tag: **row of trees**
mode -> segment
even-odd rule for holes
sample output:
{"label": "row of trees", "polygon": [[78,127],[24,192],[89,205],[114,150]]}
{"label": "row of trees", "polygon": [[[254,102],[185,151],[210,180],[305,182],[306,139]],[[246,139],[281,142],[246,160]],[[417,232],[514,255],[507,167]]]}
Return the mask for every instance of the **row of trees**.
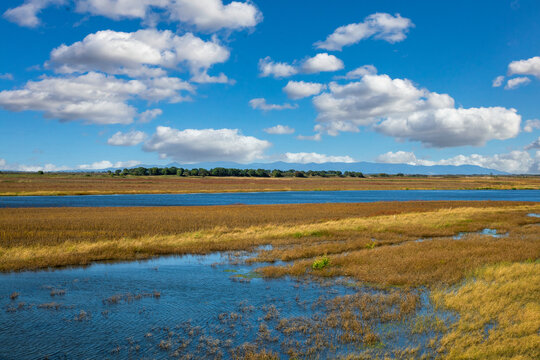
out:
{"label": "row of trees", "polygon": [[361,172],[345,171],[347,172],[335,171],[298,171],[293,169],[284,171],[275,169],[274,170],[258,169],[241,169],[217,167],[209,170],[201,168],[188,169],[173,167],[166,167],[162,168],[154,167],[150,168],[138,167],[137,168],[118,170],[114,172],[108,170],[108,174],[114,176],[125,176],[129,175],[138,176],[158,176],[165,175],[188,176],[201,176],[230,177],[311,177],[315,176],[322,177],[365,177]]}

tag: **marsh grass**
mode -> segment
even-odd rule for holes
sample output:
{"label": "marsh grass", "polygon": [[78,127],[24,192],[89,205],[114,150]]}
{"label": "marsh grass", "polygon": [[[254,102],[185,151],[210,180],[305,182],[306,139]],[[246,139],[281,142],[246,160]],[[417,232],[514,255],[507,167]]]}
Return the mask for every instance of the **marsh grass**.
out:
{"label": "marsh grass", "polygon": [[282,334],[283,338],[281,346],[290,358],[316,358],[329,349],[333,351],[339,346],[357,352],[359,348],[383,348],[382,340],[377,328],[382,324],[396,324],[401,323],[412,316],[420,305],[420,297],[415,290],[394,289],[389,291],[372,293],[364,291],[351,295],[339,296],[329,300],[319,300],[310,307],[317,310],[311,317],[300,317],[284,318],[279,320],[276,330]]}
{"label": "marsh grass", "polygon": [[412,322],[411,329],[411,334],[425,334],[430,335],[434,333],[441,333],[447,330],[447,325],[445,320],[434,314],[430,314],[428,315],[417,315]]}
{"label": "marsh grass", "polygon": [[[286,265],[264,267],[259,270],[267,277],[277,277],[285,275],[302,276],[308,275],[339,276],[351,276],[360,281],[382,285],[416,286],[440,283],[451,284],[460,280],[469,272],[480,266],[503,261],[523,261],[540,257],[540,245],[537,225],[527,219],[526,213],[516,208],[503,207],[482,209],[466,208],[376,217],[367,219],[344,220],[337,232],[342,231],[346,234],[344,242],[328,242],[303,245],[299,244],[282,248],[276,247],[272,250],[260,253],[253,261],[264,261],[276,257],[282,260],[295,259],[293,263]],[[314,260],[310,258],[322,253],[333,253],[332,266],[322,271],[312,271],[312,265]],[[361,237],[377,237],[379,245],[372,249],[361,246],[364,240],[357,241],[348,228],[360,229]],[[485,227],[495,227],[501,232],[508,232],[508,236],[501,238],[475,233]],[[454,239],[452,234],[463,231],[472,232],[458,240]],[[430,236],[431,241],[417,242],[411,240]]]}
{"label": "marsh grass", "polygon": [[456,311],[459,315],[459,319],[442,339],[439,351],[448,359],[540,359],[540,261],[523,263],[507,263],[483,267],[473,272],[464,283],[453,289],[440,289],[432,293],[433,300],[440,306]]}
{"label": "marsh grass", "polygon": [[66,292],[65,290],[61,289],[51,289],[50,295],[51,297],[60,296],[64,296]]}
{"label": "marsh grass", "polygon": [[[72,209],[58,209],[56,216],[51,218],[47,211],[57,209],[7,209],[18,210],[0,221],[3,225],[0,251],[0,270],[5,271],[59,266],[88,264],[93,261],[142,259],[159,255],[206,254],[218,251],[253,250],[262,245],[272,245],[271,250],[262,250],[250,261],[296,260],[293,264],[283,267],[268,267],[261,270],[265,276],[304,275],[311,267],[314,257],[324,253],[332,255],[332,266],[318,271],[318,275],[329,276],[342,275],[355,277],[362,281],[399,285],[416,285],[440,281],[455,282],[466,272],[482,265],[499,261],[518,261],[538,258],[540,246],[536,238],[538,220],[525,214],[539,210],[540,205],[532,203],[452,202],[413,202],[409,203],[345,204],[322,205],[211,207],[207,209],[193,209],[189,207],[168,209],[171,223],[162,227],[155,223],[154,208],[137,208],[144,220],[136,216],[128,218],[132,208],[115,209],[119,215],[124,209],[126,213],[118,223],[110,220],[115,216],[100,215],[103,222],[96,221],[94,231],[87,231],[92,225],[94,209],[84,209],[81,217],[66,218],[57,215]],[[510,234],[506,237],[495,239],[481,234],[467,235],[460,240],[453,240],[452,236],[460,232],[476,232],[488,227]],[[222,222],[244,213],[249,217],[225,226]],[[133,236],[121,237],[122,231],[130,224],[134,224]],[[162,228],[161,233],[147,235],[146,223],[151,229]],[[195,225],[188,222],[199,214],[206,217]],[[427,237],[437,240],[419,243],[410,240]],[[176,227],[172,225],[183,211],[185,215]],[[262,217],[256,225],[249,225],[250,220],[258,216]],[[67,220],[70,231],[61,231]],[[53,239],[47,236],[60,230]],[[72,238],[79,228],[82,234]],[[376,247],[367,246],[376,239]],[[298,238],[297,233],[308,234]]]}
{"label": "marsh grass", "polygon": [[250,344],[246,344],[233,350],[231,356],[233,360],[279,360],[280,358],[277,354],[271,351],[264,349],[259,349],[256,345]]}
{"label": "marsh grass", "polygon": [[[299,238],[312,236],[317,237],[327,236],[328,232],[322,228],[307,231],[295,231],[293,225],[299,225],[351,218],[398,214],[409,212],[421,212],[463,206],[461,202],[438,201],[436,202],[408,202],[404,203],[382,202],[375,205],[366,203],[352,204],[312,204],[201,206],[185,207],[123,207],[101,208],[0,208],[0,246],[5,247],[28,245],[52,245],[69,241],[73,242],[111,240],[123,238],[136,238],[179,234],[191,232],[193,237],[202,236],[202,231],[209,230],[224,233],[237,229],[268,225],[291,225],[292,236]],[[479,206],[494,205],[498,203],[472,202],[468,206]]]}
{"label": "marsh grass", "polygon": [[328,257],[325,255],[321,257],[316,259],[315,260],[312,265],[312,269],[315,270],[320,270],[330,265],[330,261]]}
{"label": "marsh grass", "polygon": [[111,177],[104,174],[94,174],[90,176],[86,174],[38,174],[0,174],[0,195],[86,195],[109,194],[174,193],[196,193],[272,191],[300,191],[309,190],[314,191],[343,190],[403,190],[426,189],[540,189],[540,177],[473,176],[469,177],[450,176],[418,177],[401,177],[343,178],[337,177],[325,178],[321,177],[303,178],[257,178],[195,177],[161,176],[143,176]]}
{"label": "marsh grass", "polygon": [[132,301],[141,300],[144,298],[151,298],[158,299],[161,297],[161,293],[156,291],[146,293],[145,292],[133,294],[132,293],[120,294],[116,294],[111,296],[107,298],[102,301],[104,305],[114,305],[119,304],[123,302],[128,304],[134,302]]}

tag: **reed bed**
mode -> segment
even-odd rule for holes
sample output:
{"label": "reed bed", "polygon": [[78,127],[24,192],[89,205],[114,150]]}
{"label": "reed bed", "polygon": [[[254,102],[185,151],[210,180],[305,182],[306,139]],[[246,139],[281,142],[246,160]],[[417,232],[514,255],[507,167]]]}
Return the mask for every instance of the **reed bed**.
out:
{"label": "reed bed", "polygon": [[[530,207],[472,208],[444,209],[427,213],[414,213],[376,217],[367,219],[349,219],[341,221],[339,229],[329,224],[327,231],[336,234],[343,233],[343,237],[334,236],[342,242],[332,241],[330,236],[324,241],[314,242],[312,237],[306,237],[306,244],[290,245],[259,253],[252,261],[263,261],[296,259],[296,261],[286,265],[264,267],[259,270],[267,277],[314,275],[325,276],[351,276],[361,281],[381,285],[405,285],[409,286],[430,285],[440,283],[451,284],[460,280],[469,272],[482,265],[504,261],[517,261],[534,260],[540,258],[540,242],[538,236],[538,219],[526,216],[527,212],[537,209],[540,205]],[[313,255],[317,253],[327,254],[332,265],[318,272],[312,270]],[[495,228],[500,233],[507,233],[504,237],[498,238],[474,233],[485,228]],[[452,237],[461,232],[470,232],[458,240]],[[354,231],[361,233],[359,237],[353,237]]]}
{"label": "reed bed", "polygon": [[[94,261],[142,259],[158,255],[205,254],[217,251],[251,250],[260,245],[273,245],[272,251],[260,251],[251,261],[297,260],[290,265],[265,267],[260,270],[265,276],[304,275],[310,272],[314,256],[329,254],[331,264],[316,275],[349,275],[364,281],[386,284],[413,285],[445,281],[450,282],[458,280],[467,271],[477,266],[498,261],[516,261],[539,257],[540,244],[537,240],[537,218],[527,217],[527,212],[540,212],[540,204],[473,202],[413,202],[406,203],[251,206],[165,209],[166,213],[154,208],[104,209],[101,222],[93,221],[100,209],[4,209],[1,219],[0,270],[5,271],[88,264]],[[474,232],[490,227],[510,234],[504,239],[493,239],[488,236],[468,236],[458,241],[447,238],[460,232]],[[84,215],[67,220],[60,213],[71,211]],[[161,217],[176,211],[176,215],[168,218],[169,223],[157,221]],[[427,237],[438,238],[418,244],[413,240]],[[127,230],[130,226],[122,223],[133,224],[134,230]]]}
{"label": "reed bed", "polygon": [[351,218],[398,214],[410,212],[423,212],[446,208],[452,208],[464,206],[479,207],[504,205],[504,202],[462,202],[439,201],[435,202],[382,202],[375,204],[364,203],[352,204],[299,204],[277,205],[248,205],[176,207],[135,207],[85,208],[0,208],[0,246],[6,248],[17,246],[37,246],[52,245],[68,242],[94,242],[127,238],[135,239],[143,237],[153,237],[165,235],[174,235],[205,230],[220,229],[224,232],[230,230],[269,225],[291,226]]}
{"label": "reed bed", "polygon": [[194,177],[162,176],[141,176],[113,177],[102,174],[0,174],[0,195],[80,195],[113,194],[168,193],[206,193],[229,192],[280,191],[332,190],[365,190],[450,189],[540,189],[540,177],[475,176],[467,177],[450,176],[424,177],[395,176],[389,177],[345,178],[338,177],[282,178]]}
{"label": "reed bed", "polygon": [[440,289],[433,293],[432,297],[438,305],[455,311],[460,315],[459,319],[442,339],[439,351],[448,359],[540,359],[540,262],[529,262],[527,263],[501,264],[478,269],[460,286],[456,290]]}

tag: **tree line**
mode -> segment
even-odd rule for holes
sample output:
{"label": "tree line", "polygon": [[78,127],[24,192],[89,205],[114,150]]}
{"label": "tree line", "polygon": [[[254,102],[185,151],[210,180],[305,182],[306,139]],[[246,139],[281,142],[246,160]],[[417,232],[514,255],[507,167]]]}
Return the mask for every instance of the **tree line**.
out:
{"label": "tree line", "polygon": [[344,172],[331,170],[329,171],[300,171],[292,169],[283,171],[276,169],[272,170],[262,169],[243,169],[216,167],[208,170],[203,168],[199,168],[187,169],[175,167],[165,167],[161,168],[157,167],[148,168],[142,167],[111,171],[106,172],[112,176],[125,176],[129,175],[136,176],[154,176],[173,175],[186,177],[187,176],[200,176],[204,177],[208,176],[219,177],[272,177],[276,178],[283,177],[352,177],[364,178],[363,172],[347,171]]}

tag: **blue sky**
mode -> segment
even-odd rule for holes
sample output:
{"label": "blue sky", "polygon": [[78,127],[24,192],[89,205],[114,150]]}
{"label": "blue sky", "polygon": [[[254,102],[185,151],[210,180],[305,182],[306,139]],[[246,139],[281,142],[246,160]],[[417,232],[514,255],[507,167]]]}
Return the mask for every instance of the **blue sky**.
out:
{"label": "blue sky", "polygon": [[286,161],[290,162],[369,161],[420,164],[471,164],[516,173],[540,173],[540,2],[532,0],[484,1],[287,1],[283,0],[236,2],[217,0],[4,0],[0,5],[0,40],[3,50],[0,59],[0,169],[31,170],[95,169],[142,164],[192,163],[213,161],[258,162]]}

